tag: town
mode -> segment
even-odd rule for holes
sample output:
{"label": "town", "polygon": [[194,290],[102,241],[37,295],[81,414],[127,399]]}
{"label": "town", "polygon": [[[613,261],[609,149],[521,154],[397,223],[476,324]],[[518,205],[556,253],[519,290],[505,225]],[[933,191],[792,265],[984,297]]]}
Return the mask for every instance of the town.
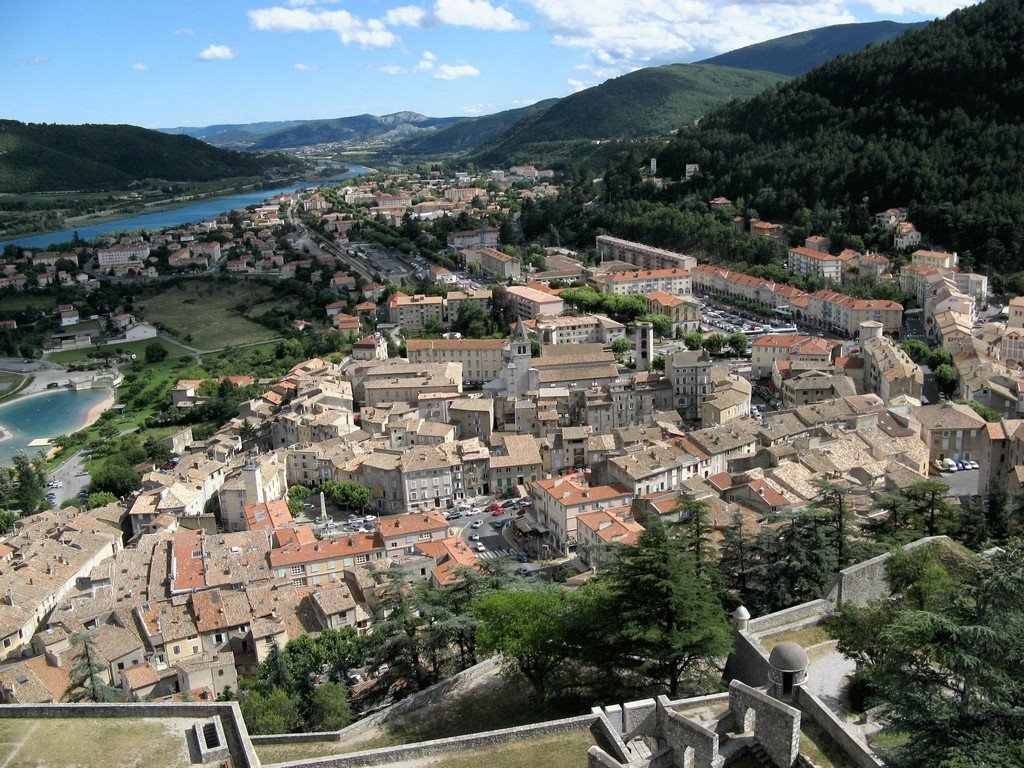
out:
{"label": "town", "polygon": [[[49,314],[3,320],[10,354],[37,354],[72,387],[113,387],[123,409],[130,381],[168,353],[205,361],[201,322],[176,326],[143,301],[99,315],[89,300],[112,290],[121,300],[212,283],[231,293],[237,283],[279,297],[273,286],[295,283],[324,303],[292,305],[293,318],[273,325],[278,353],[328,335],[340,341],[323,354],[297,360],[279,375],[171,376],[156,397],[183,419],[180,426],[141,427],[156,450],[132,466],[137,483],[113,495],[98,476],[52,487],[42,511],[16,519],[0,545],[1,700],[12,705],[65,701],[84,648],[112,701],[230,701],[296,640],[338,631],[369,639],[396,613],[395,582],[437,592],[458,587],[474,571],[508,582],[582,584],[602,573],[613,553],[636,545],[647,529],[701,519],[715,548],[724,552],[731,537],[777,536],[795,517],[821,506],[824,480],[848,505],[856,538],[894,516],[891,499],[938,485],[954,506],[998,493],[1018,494],[1024,481],[1024,433],[1019,427],[1024,349],[1024,297],[996,308],[986,276],[960,270],[957,253],[925,249],[904,208],[878,213],[876,229],[893,237],[889,255],[833,249],[825,236],[790,247],[784,226],[736,216],[730,200],[712,199],[708,211],[777,246],[790,283],[759,277],[685,254],[601,233],[587,251],[507,245],[518,207],[528,198],[559,195],[553,173],[526,166],[474,177],[394,172],[287,195],[193,225],[43,251],[8,249],[3,284],[12,302],[33,293],[60,296]],[[386,663],[366,657],[343,673],[352,700],[369,700],[388,674]],[[187,426],[189,417],[234,390],[238,407],[212,428]],[[768,706],[738,681],[724,695],[731,707]],[[64,435],[48,445],[58,465],[62,450],[97,450]],[[910,303],[862,296],[871,286],[891,286]],[[604,712],[601,726],[628,742],[618,715]],[[734,612],[734,626],[744,628],[750,613],[743,606]],[[762,626],[784,604],[765,602]]]}

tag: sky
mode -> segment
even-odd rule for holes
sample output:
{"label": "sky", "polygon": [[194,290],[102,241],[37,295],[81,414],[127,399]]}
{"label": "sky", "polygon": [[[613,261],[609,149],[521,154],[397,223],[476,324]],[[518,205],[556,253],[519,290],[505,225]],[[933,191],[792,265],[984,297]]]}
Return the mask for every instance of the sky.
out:
{"label": "sky", "polygon": [[433,116],[485,114],[562,96],[644,66],[692,61],[782,35],[833,24],[888,19],[905,22],[939,17],[970,3],[962,0],[527,0],[67,0],[0,0],[0,117],[28,122],[71,123],[127,123],[154,128],[382,114],[410,110]]}

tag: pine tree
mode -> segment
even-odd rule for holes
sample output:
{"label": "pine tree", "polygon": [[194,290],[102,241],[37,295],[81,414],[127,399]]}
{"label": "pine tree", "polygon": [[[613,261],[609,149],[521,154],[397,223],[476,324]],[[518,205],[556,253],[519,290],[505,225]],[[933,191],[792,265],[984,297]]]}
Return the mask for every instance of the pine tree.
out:
{"label": "pine tree", "polygon": [[709,560],[713,557],[714,550],[710,543],[710,539],[712,528],[708,511],[708,502],[680,497],[676,503],[675,510],[679,516],[677,525],[678,539],[681,543],[685,551],[692,554],[695,570],[699,576],[705,572]]}
{"label": "pine tree", "polygon": [[748,588],[748,576],[754,563],[756,552],[756,539],[754,535],[744,530],[744,519],[742,513],[738,510],[732,514],[729,526],[725,529],[719,551],[718,569],[723,578],[726,589],[733,591],[742,597],[746,595]]}
{"label": "pine tree", "polygon": [[125,697],[122,691],[106,682],[103,675],[108,669],[97,649],[94,637],[83,632],[73,634],[70,641],[73,647],[80,648],[80,652],[69,671],[70,683],[64,694],[66,700],[75,703],[87,702],[102,703],[123,701]]}
{"label": "pine tree", "polygon": [[612,647],[620,651],[611,657],[655,684],[665,687],[674,698],[682,691],[689,693],[706,690],[720,674],[715,664],[731,647],[731,635],[723,608],[709,579],[698,571],[701,562],[695,559],[692,551],[682,550],[670,536],[660,518],[652,515],[634,547],[620,547],[602,579],[607,583],[611,598],[608,615],[616,617]]}

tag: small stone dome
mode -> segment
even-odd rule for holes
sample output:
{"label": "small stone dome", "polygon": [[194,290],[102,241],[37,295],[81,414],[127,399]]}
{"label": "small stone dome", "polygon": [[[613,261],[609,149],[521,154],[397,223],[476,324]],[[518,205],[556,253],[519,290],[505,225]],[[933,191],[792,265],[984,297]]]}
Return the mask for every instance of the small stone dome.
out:
{"label": "small stone dome", "polygon": [[772,668],[784,672],[800,672],[807,669],[809,662],[805,651],[799,644],[791,642],[782,642],[775,646],[770,653],[769,662]]}
{"label": "small stone dome", "polygon": [[733,619],[742,620],[748,620],[752,617],[748,610],[742,605],[735,609],[732,615]]}

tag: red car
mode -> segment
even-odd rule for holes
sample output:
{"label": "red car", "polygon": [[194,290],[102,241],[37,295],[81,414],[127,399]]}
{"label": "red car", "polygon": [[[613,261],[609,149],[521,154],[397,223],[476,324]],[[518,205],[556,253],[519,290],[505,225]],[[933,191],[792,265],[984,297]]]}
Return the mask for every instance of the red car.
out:
{"label": "red car", "polygon": [[491,515],[495,517],[499,517],[505,514],[506,510],[500,508],[491,512]]}
{"label": "red car", "polygon": [[494,502],[486,507],[485,511],[492,512],[503,511],[503,507],[498,502]]}

